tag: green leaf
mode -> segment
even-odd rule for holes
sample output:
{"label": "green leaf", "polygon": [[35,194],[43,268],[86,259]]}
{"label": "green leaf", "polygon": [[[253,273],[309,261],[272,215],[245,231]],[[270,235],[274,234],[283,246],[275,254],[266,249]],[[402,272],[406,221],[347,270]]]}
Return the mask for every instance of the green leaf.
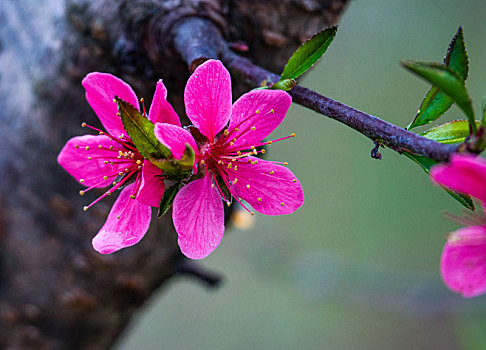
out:
{"label": "green leaf", "polygon": [[164,178],[175,181],[179,181],[183,179],[188,178],[192,173],[192,169],[194,164],[195,158],[195,153],[191,146],[186,143],[184,153],[180,160],[172,159],[164,159],[148,158],[152,163],[162,170],[164,174]]}
{"label": "green leaf", "polygon": [[133,106],[127,102],[115,97],[118,106],[118,110],[125,129],[130,137],[135,146],[144,157],[150,160],[153,159],[160,159],[172,157],[170,150],[160,143],[155,136],[154,131],[154,124],[144,116]]}
{"label": "green leaf", "polygon": [[291,79],[296,79],[305,72],[322,57],[333,40],[337,31],[337,26],[332,26],[320,31],[305,42],[301,44],[291,57],[284,68],[280,80]]}
{"label": "green leaf", "polygon": [[466,138],[470,135],[469,121],[465,120],[456,120],[438,126],[431,129],[420,134],[425,137],[445,144],[452,144],[464,142]]}
{"label": "green leaf", "polygon": [[159,209],[157,214],[157,218],[159,218],[166,214],[169,209],[171,208],[175,197],[179,191],[182,186],[182,183],[178,183],[165,189],[164,192],[163,196],[160,203]]}
{"label": "green leaf", "polygon": [[486,127],[486,96],[484,96],[482,102],[482,114],[481,125],[484,127]]}
{"label": "green leaf", "polygon": [[297,83],[298,82],[294,79],[281,79],[281,80],[271,86],[270,89],[277,90],[277,89],[280,90],[287,91],[293,88]]}
{"label": "green leaf", "polygon": [[[417,164],[430,176],[430,169],[435,165],[439,163],[438,161],[431,159],[421,155],[418,155],[403,151],[402,154],[409,158]],[[441,186],[445,191],[455,199],[462,205],[467,208],[473,211],[475,210],[475,207],[471,197],[460,193],[449,190],[446,188]]]}
{"label": "green leaf", "polygon": [[460,26],[457,32],[451,41],[444,60],[444,64],[452,69],[457,72],[461,76],[464,81],[467,79],[469,66],[469,61],[464,39],[463,32]]}
{"label": "green leaf", "polygon": [[[453,100],[441,91],[434,85],[427,93],[421,104],[416,116],[412,122],[407,128],[409,130],[415,127],[427,124],[437,119],[445,113],[453,104]],[[444,65],[449,67],[457,72],[465,82],[468,74],[468,57],[465,45],[462,28],[460,27],[450,43],[444,59]]]}
{"label": "green leaf", "polygon": [[455,71],[448,67],[435,63],[431,63],[412,61],[405,61],[400,63],[406,68],[434,85],[456,102],[466,115],[471,124],[474,134],[477,131],[472,103],[470,99],[463,80],[461,76]]}

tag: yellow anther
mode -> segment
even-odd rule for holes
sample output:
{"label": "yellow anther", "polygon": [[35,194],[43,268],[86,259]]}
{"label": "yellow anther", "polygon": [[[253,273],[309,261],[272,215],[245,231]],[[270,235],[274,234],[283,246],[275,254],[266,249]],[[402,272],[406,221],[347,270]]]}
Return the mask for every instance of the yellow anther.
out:
{"label": "yellow anther", "polygon": [[203,159],[203,160],[200,161],[200,164],[203,165],[207,162]]}
{"label": "yellow anther", "polygon": [[230,146],[233,146],[234,144],[234,142],[230,142]]}
{"label": "yellow anther", "polygon": [[253,216],[255,213],[252,211],[249,213]]}
{"label": "yellow anther", "polygon": [[88,151],[90,149],[89,145],[88,147],[87,145],[85,149]]}
{"label": "yellow anther", "polygon": [[125,175],[124,174],[123,172],[119,172],[120,177],[121,175]]}
{"label": "yellow anther", "polygon": [[117,217],[118,221],[120,218],[120,216],[118,214]]}
{"label": "yellow anther", "polygon": [[115,181],[113,181],[112,185],[115,186],[116,186],[117,182]]}
{"label": "yellow anther", "polygon": [[82,127],[86,127],[87,125],[84,121],[82,124]]}
{"label": "yellow anther", "polygon": [[80,190],[79,193],[80,195],[84,195],[85,193],[85,191],[84,190]]}
{"label": "yellow anther", "polygon": [[250,184],[247,184],[246,187],[248,190],[250,188]]}
{"label": "yellow anther", "polygon": [[128,170],[130,169],[126,168],[123,170],[127,173],[130,171]]}
{"label": "yellow anther", "polygon": [[235,172],[237,169],[237,165],[235,165],[234,168]]}
{"label": "yellow anther", "polygon": [[236,142],[237,141],[236,137],[232,139],[234,140],[232,141]]}
{"label": "yellow anther", "polygon": [[269,145],[273,143],[273,141],[268,141],[267,144],[269,144]]}
{"label": "yellow anther", "polygon": [[110,162],[110,165],[114,165],[114,162]]}
{"label": "yellow anther", "polygon": [[140,98],[140,102],[143,103],[144,102],[144,98],[142,98],[144,97]]}
{"label": "yellow anther", "polygon": [[272,176],[274,173],[274,171],[273,170],[269,172]]}
{"label": "yellow anther", "polygon": [[257,155],[258,153],[256,149],[254,149],[253,152],[254,155]]}
{"label": "yellow anther", "polygon": [[119,139],[122,139],[124,136],[123,132],[119,137]]}
{"label": "yellow anther", "polygon": [[136,169],[139,169],[139,171],[142,167],[142,165],[140,165],[136,167],[138,168]]}
{"label": "yellow anther", "polygon": [[116,103],[117,102],[116,99],[113,99],[113,102]]}
{"label": "yellow anther", "polygon": [[226,203],[228,207],[231,205],[231,204],[228,200]]}
{"label": "yellow anther", "polygon": [[262,200],[262,198],[260,197],[256,199],[261,202]]}
{"label": "yellow anther", "polygon": [[75,148],[78,149],[79,149],[79,145],[75,145]]}
{"label": "yellow anther", "polygon": [[88,210],[88,206],[84,206],[83,209],[85,211],[87,211]]}
{"label": "yellow anther", "polygon": [[286,205],[284,204],[286,203],[282,202],[280,203],[282,207]]}
{"label": "yellow anther", "polygon": [[255,150],[255,146],[251,146],[251,149],[254,150]]}
{"label": "yellow anther", "polygon": [[137,164],[139,164],[137,165],[141,164],[141,160],[137,160],[136,163]]}
{"label": "yellow anther", "polygon": [[297,183],[297,180],[295,179],[292,180],[293,183]]}
{"label": "yellow anther", "polygon": [[255,113],[258,114],[260,114],[260,111],[257,109]]}
{"label": "yellow anther", "polygon": [[240,157],[242,153],[241,151],[237,151],[237,153]]}
{"label": "yellow anther", "polygon": [[236,162],[236,158],[232,158],[232,162]]}
{"label": "yellow anther", "polygon": [[225,129],[224,131],[224,135],[227,136],[229,133],[228,129]]}
{"label": "yellow anther", "polygon": [[287,165],[288,165],[288,162],[285,162],[282,164]]}
{"label": "yellow anther", "polygon": [[297,134],[293,133],[292,132],[291,137],[295,137],[296,135]]}
{"label": "yellow anther", "polygon": [[107,190],[106,195],[110,196],[112,194],[111,191],[108,191]]}
{"label": "yellow anther", "polygon": [[100,135],[104,135],[104,132],[100,131],[99,134]]}
{"label": "yellow anther", "polygon": [[230,161],[227,166],[228,170],[229,169],[232,167],[232,163]]}
{"label": "yellow anther", "polygon": [[123,152],[121,151],[119,151],[119,155],[122,156],[123,154]]}
{"label": "yellow anther", "polygon": [[216,163],[221,164],[222,162],[222,160],[218,160],[218,162]]}
{"label": "yellow anther", "polygon": [[257,129],[253,126],[252,128],[251,126],[251,130],[254,131]]}
{"label": "yellow anther", "polygon": [[102,145],[99,145],[98,148],[101,149],[102,149]]}
{"label": "yellow anther", "polygon": [[103,179],[106,180],[109,178],[106,176],[104,176]]}
{"label": "yellow anther", "polygon": [[272,113],[275,113],[274,109],[272,109],[271,108],[270,113],[274,114]]}
{"label": "yellow anther", "polygon": [[107,164],[108,164],[108,161],[105,160],[104,163]]}
{"label": "yellow anther", "polygon": [[211,184],[211,188],[215,188],[215,185],[213,184]]}
{"label": "yellow anther", "polygon": [[236,177],[233,182],[233,184],[236,184],[238,180]]}
{"label": "yellow anther", "polygon": [[120,116],[122,115],[118,112],[117,111],[116,116]]}
{"label": "yellow anther", "polygon": [[135,199],[135,195],[131,194],[130,197],[131,199]]}
{"label": "yellow anther", "polygon": [[237,128],[233,129],[237,132],[239,131],[239,128]]}
{"label": "yellow anther", "polygon": [[261,149],[261,153],[264,154],[266,153],[266,150],[265,149]]}
{"label": "yellow anther", "polygon": [[84,183],[85,180],[83,179],[78,180],[82,183]]}
{"label": "yellow anther", "polygon": [[92,157],[90,156],[89,155],[88,160],[92,160]]}
{"label": "yellow anther", "polygon": [[113,146],[111,145],[109,147],[111,151],[113,148]]}

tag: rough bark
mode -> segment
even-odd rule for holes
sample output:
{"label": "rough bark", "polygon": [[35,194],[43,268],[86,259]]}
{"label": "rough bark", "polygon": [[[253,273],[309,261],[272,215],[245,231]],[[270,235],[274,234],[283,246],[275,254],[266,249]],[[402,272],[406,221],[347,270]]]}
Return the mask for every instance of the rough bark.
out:
{"label": "rough bark", "polygon": [[[202,0],[157,1],[153,0],[48,0],[41,2],[22,0],[5,0],[0,2],[0,135],[5,146],[0,158],[0,349],[105,349],[112,346],[135,312],[156,290],[176,274],[204,275],[200,278],[210,285],[218,282],[217,278],[203,274],[180,255],[169,213],[163,220],[155,220],[145,238],[138,245],[105,257],[92,250],[90,241],[105,219],[111,204],[110,200],[105,200],[86,213],[81,208],[96,197],[96,192],[80,197],[77,193],[79,185],[56,163],[56,157],[63,144],[71,137],[86,132],[80,126],[82,120],[95,125],[100,125],[85,100],[80,81],[89,71],[104,71],[113,73],[130,83],[140,97],[150,100],[157,80],[163,78],[169,90],[169,99],[179,114],[183,115],[182,93],[189,71],[184,61],[172,48],[171,30],[179,19],[189,16],[207,18],[216,24],[229,42],[245,41],[250,49],[245,55],[256,63],[272,71],[278,70],[290,53],[304,37],[322,27],[336,22],[347,1],[343,0],[282,0],[278,1]],[[235,84],[234,91],[241,91],[241,86]]]}

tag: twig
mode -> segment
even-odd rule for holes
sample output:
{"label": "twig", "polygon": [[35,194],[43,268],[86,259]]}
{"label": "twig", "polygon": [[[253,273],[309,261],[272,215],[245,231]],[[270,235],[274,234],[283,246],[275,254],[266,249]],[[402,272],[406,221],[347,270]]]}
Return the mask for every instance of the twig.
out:
{"label": "twig", "polygon": [[[296,86],[289,92],[294,102],[338,121],[356,130],[371,139],[398,152],[407,151],[422,155],[440,161],[447,161],[450,155],[458,150],[458,145],[447,145],[428,139],[390,123],[329,98],[301,86]],[[175,49],[193,70],[200,62],[207,58],[221,59],[233,74],[250,85],[256,87],[264,83],[272,83],[279,80],[279,76],[255,65],[247,59],[242,57],[230,50],[216,26],[208,20],[195,17],[181,19],[173,29],[173,44]]]}

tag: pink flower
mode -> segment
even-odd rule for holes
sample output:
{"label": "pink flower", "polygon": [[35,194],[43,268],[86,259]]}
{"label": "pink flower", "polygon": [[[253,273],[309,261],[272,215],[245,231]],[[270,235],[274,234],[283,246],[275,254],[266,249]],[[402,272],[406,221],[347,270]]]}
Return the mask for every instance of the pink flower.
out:
{"label": "pink flower", "polygon": [[[142,156],[126,133],[120,117],[117,116],[118,110],[113,100],[115,95],[139,109],[139,103],[136,95],[129,85],[113,75],[104,73],[90,73],[82,81],[88,102],[97,115],[107,132],[88,126],[88,127],[99,132],[99,135],[87,135],[75,137],[69,140],[61,151],[58,157],[59,164],[79,182],[89,188],[80,191],[80,195],[94,188],[112,187],[92,203],[84,208],[86,210],[98,201],[112,193],[130,180],[135,181],[123,189],[113,206],[104,225],[92,241],[93,247],[102,254],[107,254],[137,243],[145,234],[149,227],[151,216],[151,206],[158,207],[164,190],[162,171]],[[166,99],[167,91],[163,83],[159,80],[149,113],[149,119],[153,122],[162,122],[180,126],[179,118]]]}
{"label": "pink flower", "polygon": [[[471,220],[472,226],[462,228],[454,232],[449,236],[441,257],[441,274],[446,285],[452,290],[461,294],[465,297],[472,297],[486,293],[486,225],[484,218],[477,223]],[[434,166],[431,170],[431,175],[436,182],[455,191],[468,194],[481,200],[484,208],[486,201],[486,160],[478,157],[457,154],[452,156],[451,161],[447,164]]]}
{"label": "pink flower", "polygon": [[300,184],[292,172],[280,163],[262,160],[252,156],[265,151],[257,148],[295,135],[272,141],[262,142],[283,120],[291,102],[291,98],[286,92],[277,90],[257,90],[244,94],[232,106],[231,82],[229,73],[220,61],[209,60],[197,68],[187,83],[184,96],[187,116],[198,130],[192,129],[192,133],[185,129],[165,123],[156,123],[155,134],[159,141],[171,150],[175,158],[181,158],[186,142],[196,150],[196,158],[199,163],[199,178],[184,186],[175,197],[173,205],[173,220],[178,236],[178,241],[181,251],[190,258],[199,259],[206,257],[220,244],[224,231],[224,207],[221,198],[228,203],[232,197],[248,210],[241,200],[245,200],[258,212],[269,215],[290,214],[299,208],[304,202],[303,192]]}

